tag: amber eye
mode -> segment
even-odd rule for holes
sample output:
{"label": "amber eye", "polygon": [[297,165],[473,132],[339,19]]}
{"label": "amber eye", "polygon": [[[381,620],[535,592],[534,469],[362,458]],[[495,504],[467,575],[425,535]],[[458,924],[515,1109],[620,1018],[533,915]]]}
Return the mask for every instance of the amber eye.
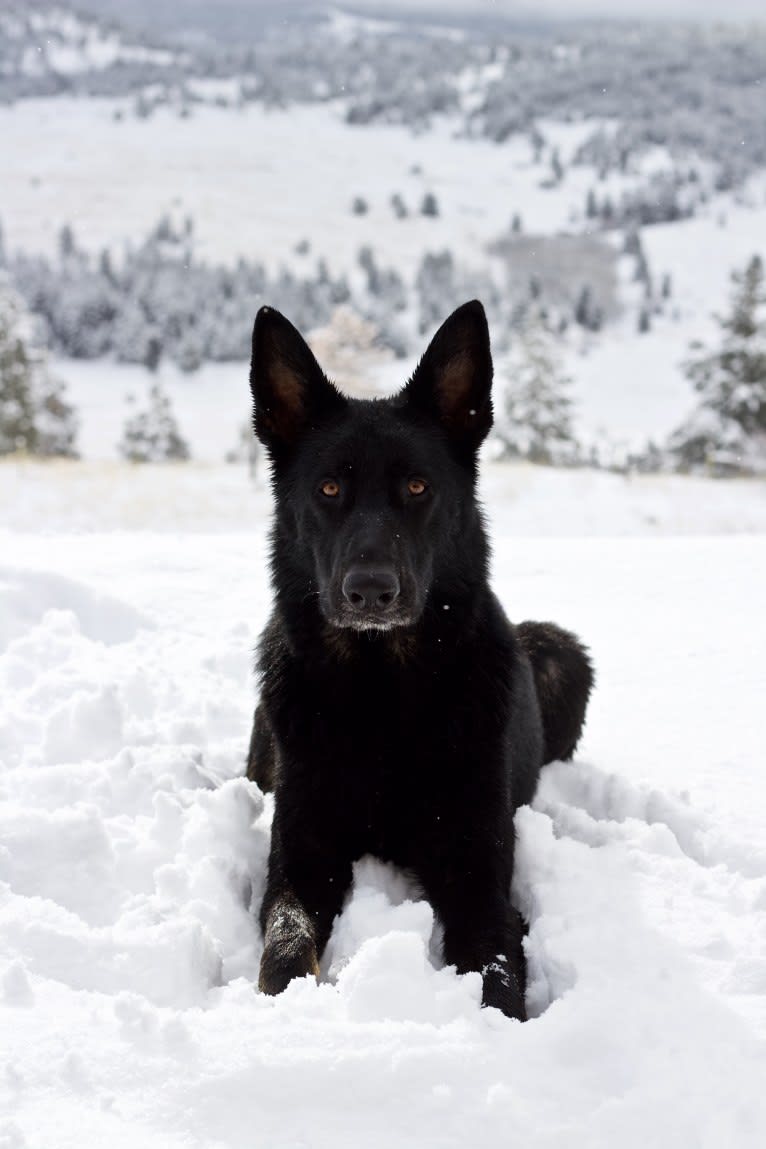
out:
{"label": "amber eye", "polygon": [[321,491],[323,495],[329,498],[336,498],[340,493],[340,486],[335,480],[325,480],[321,486]]}
{"label": "amber eye", "polygon": [[408,491],[411,496],[419,496],[425,493],[427,486],[426,481],[415,478],[408,481]]}

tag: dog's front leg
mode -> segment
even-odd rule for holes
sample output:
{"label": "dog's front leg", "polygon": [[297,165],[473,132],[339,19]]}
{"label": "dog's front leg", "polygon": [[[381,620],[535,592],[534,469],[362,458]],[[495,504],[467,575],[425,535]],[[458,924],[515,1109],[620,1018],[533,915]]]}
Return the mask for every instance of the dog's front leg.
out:
{"label": "dog's front leg", "polygon": [[292,979],[310,974],[319,975],[319,956],[317,944],[315,922],[291,889],[285,888],[274,896],[263,923],[264,945],[259,974],[259,990],[270,995],[281,993]]}
{"label": "dog's front leg", "polygon": [[525,964],[522,944],[525,931],[521,917],[511,904],[504,890],[509,889],[510,882],[474,868],[463,868],[458,874],[446,872],[427,884],[426,891],[442,923],[444,932],[444,961],[456,967],[459,974],[474,971],[482,974],[483,985],[482,1005],[496,1007],[509,1017],[525,1021]]}
{"label": "dog's front leg", "polygon": [[280,994],[293,978],[319,973],[319,962],[328,940],[334,919],[341,908],[344,896],[351,880],[351,867],[331,858],[314,856],[286,857],[276,834],[272,841],[268,883],[261,911],[261,921],[264,937],[264,949],[260,965],[259,990],[271,995]]}

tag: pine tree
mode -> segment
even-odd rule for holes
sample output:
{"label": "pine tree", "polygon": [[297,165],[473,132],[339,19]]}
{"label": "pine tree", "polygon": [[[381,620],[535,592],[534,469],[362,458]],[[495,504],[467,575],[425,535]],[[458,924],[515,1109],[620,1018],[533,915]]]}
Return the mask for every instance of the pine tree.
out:
{"label": "pine tree", "polygon": [[723,333],[720,348],[688,361],[684,369],[700,396],[699,406],[692,416],[670,439],[670,451],[682,468],[711,467],[720,469],[759,470],[766,468],[766,289],[762,259],[755,254],[743,270],[732,273],[733,287],[731,309],[728,315],[716,317]]}
{"label": "pine tree", "polygon": [[520,330],[518,341],[512,352],[509,368],[509,381],[504,395],[496,432],[508,458],[523,458],[533,462],[560,465],[570,465],[577,461],[578,451],[572,425],[572,401],[567,393],[571,381],[563,372],[556,350],[555,338],[539,311],[532,311],[526,318]]}
{"label": "pine tree", "polygon": [[397,192],[390,197],[390,204],[394,214],[397,219],[403,219],[407,217],[408,211],[406,204],[401,194]]}
{"label": "pine tree", "polygon": [[590,285],[583,285],[574,306],[574,318],[576,323],[588,330],[595,332],[599,331],[602,325],[603,317],[601,308],[594,301]]}
{"label": "pine tree", "polygon": [[75,457],[77,423],[73,409],[64,398],[64,385],[50,374],[44,355],[31,337],[29,319],[18,296],[0,279],[0,455],[21,451],[44,457],[56,456]]}
{"label": "pine tree", "polygon": [[180,432],[168,398],[158,382],[150,387],[148,409],[138,412],[126,421],[122,438],[118,446],[121,455],[127,460],[133,462],[153,462],[186,461],[190,456],[189,447]]}

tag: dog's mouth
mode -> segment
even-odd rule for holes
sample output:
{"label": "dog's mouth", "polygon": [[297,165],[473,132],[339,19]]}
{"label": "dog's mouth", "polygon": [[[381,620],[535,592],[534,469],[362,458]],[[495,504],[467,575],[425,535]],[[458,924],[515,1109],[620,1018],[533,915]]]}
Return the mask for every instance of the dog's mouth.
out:
{"label": "dog's mouth", "polygon": [[359,632],[385,632],[396,628],[411,626],[415,620],[412,613],[401,609],[385,613],[373,612],[365,613],[349,609],[342,609],[326,617],[327,621],[336,628],[350,629]]}

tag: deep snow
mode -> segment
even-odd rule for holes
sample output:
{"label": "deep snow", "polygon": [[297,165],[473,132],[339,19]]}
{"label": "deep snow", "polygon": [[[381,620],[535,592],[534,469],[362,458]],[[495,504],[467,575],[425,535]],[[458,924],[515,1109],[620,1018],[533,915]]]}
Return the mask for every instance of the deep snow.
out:
{"label": "deep snow", "polygon": [[[241,775],[252,702],[251,647],[268,607],[264,536],[266,493],[252,492],[249,533],[203,533],[212,511],[182,533],[114,530],[138,484],[133,522],[154,522],[151,501],[183,507],[204,482],[205,469],[124,470],[123,499],[69,516],[34,505],[32,471],[13,489],[13,466],[0,468],[5,524],[0,542],[0,1146],[43,1149],[106,1145],[126,1147],[418,1146],[761,1146],[766,1138],[766,882],[763,679],[765,542],[764,536],[524,538],[505,490],[531,469],[489,469],[486,488],[495,537],[495,583],[512,617],[553,617],[578,630],[591,644],[600,679],[577,761],[547,768],[534,807],[520,811],[516,896],[529,918],[530,1020],[524,1027],[479,1006],[479,980],[440,967],[431,911],[402,877],[370,858],[358,863],[355,896],[336,927],[321,983],[297,982],[278,1000],[254,992],[260,942],[249,905],[261,896],[268,840],[269,804]],[[590,519],[605,522],[618,502],[600,476],[542,474],[526,482],[538,515],[572,482],[576,491],[547,521],[588,534],[589,517],[572,518],[575,502],[591,501]],[[674,529],[681,480],[674,480],[643,532]],[[12,490],[28,494],[27,531],[6,529]],[[704,528],[704,492],[730,491],[732,530],[738,484],[694,487],[698,529]],[[75,497],[65,483],[58,506]],[[72,534],[76,524],[102,532]],[[226,476],[210,468],[212,487]]]}

